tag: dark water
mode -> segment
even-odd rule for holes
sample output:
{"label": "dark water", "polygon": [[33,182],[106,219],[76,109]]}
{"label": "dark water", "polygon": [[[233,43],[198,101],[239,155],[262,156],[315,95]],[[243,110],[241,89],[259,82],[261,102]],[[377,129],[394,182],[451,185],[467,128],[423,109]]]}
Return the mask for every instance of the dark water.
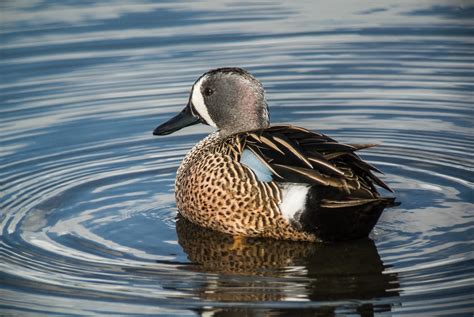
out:
{"label": "dark water", "polygon": [[[162,315],[247,316],[418,315],[471,316],[474,310],[473,114],[474,66],[474,6],[470,1],[284,1],[235,2],[61,1],[6,1],[0,3],[0,98],[1,194],[0,211],[0,314],[7,315]],[[362,155],[385,172],[384,180],[394,188],[402,205],[386,211],[368,240],[330,245],[255,240],[236,248],[228,237],[197,228],[177,218],[173,189],[175,171],[186,152],[212,129],[197,125],[160,139],[151,135],[152,128],[184,107],[191,84],[203,71],[220,66],[244,66],[265,84],[273,123],[290,123],[321,131],[343,142],[382,144]]]}

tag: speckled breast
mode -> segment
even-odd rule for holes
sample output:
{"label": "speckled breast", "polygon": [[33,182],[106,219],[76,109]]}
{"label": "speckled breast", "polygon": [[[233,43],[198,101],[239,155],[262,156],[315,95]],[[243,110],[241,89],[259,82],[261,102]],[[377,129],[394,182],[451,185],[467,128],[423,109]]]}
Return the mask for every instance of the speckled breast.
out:
{"label": "speckled breast", "polygon": [[278,205],[281,199],[280,187],[274,182],[259,182],[253,172],[239,162],[241,150],[241,145],[238,137],[219,138],[218,133],[213,133],[194,146],[184,159],[178,170],[175,186],[177,206],[180,213],[189,220],[201,226],[233,235],[271,237],[279,239],[306,240],[315,240],[311,234],[295,230],[281,214]]}

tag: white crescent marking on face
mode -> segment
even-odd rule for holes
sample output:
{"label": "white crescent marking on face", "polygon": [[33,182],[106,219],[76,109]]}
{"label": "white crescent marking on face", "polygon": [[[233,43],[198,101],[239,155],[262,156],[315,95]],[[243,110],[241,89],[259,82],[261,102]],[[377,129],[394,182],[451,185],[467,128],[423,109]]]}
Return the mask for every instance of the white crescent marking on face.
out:
{"label": "white crescent marking on face", "polygon": [[211,118],[208,112],[207,107],[205,104],[204,99],[201,92],[201,88],[202,84],[207,77],[208,76],[205,76],[200,79],[196,83],[194,86],[191,101],[194,106],[195,109],[198,113],[204,120],[206,123],[214,127],[217,127],[215,123]]}

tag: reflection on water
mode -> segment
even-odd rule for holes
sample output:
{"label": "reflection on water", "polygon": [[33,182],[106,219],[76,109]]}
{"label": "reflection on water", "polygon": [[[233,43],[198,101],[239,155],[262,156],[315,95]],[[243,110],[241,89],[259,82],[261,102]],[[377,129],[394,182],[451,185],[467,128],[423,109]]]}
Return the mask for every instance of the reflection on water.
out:
{"label": "reflection on water", "polygon": [[[342,315],[471,316],[474,309],[473,242],[474,238],[472,150],[472,113],[474,5],[465,0],[402,1],[260,1],[255,3],[227,1],[86,1],[0,1],[0,315],[64,315],[287,316]],[[393,187],[402,205],[384,212],[369,239],[339,244],[322,245],[253,239],[237,246],[226,236],[196,228],[177,218],[174,197],[175,172],[186,152],[212,129],[200,124],[156,140],[151,134],[152,128],[184,107],[192,82],[206,70],[222,66],[244,66],[264,83],[273,123],[290,123],[325,133],[345,143],[380,143],[361,155],[386,173],[383,179]]]}
{"label": "reflection on water", "polygon": [[[221,233],[201,228],[179,216],[176,226],[178,237],[178,242],[194,265],[186,268],[197,272],[220,273],[217,277],[203,284],[196,292],[199,298],[208,301],[230,302],[275,301],[295,300],[300,301],[313,301],[360,300],[396,296],[398,285],[396,273],[383,274],[384,267],[373,240],[367,239],[335,244],[320,244],[284,241],[268,239],[248,239],[237,245],[233,241],[232,237]],[[372,305],[361,303],[356,305],[357,310],[361,309],[368,310]],[[234,281],[232,275],[245,276],[244,280]],[[322,307],[322,311],[327,313],[335,308]],[[382,305],[376,309],[389,309],[391,305]],[[252,276],[266,277],[268,278],[256,278]],[[299,283],[295,289],[295,281]]]}

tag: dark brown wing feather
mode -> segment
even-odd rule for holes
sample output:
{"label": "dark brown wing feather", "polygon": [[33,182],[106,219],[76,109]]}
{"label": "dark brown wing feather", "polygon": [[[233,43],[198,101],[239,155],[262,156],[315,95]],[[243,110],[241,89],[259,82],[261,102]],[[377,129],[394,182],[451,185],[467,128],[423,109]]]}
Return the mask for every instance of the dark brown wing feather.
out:
{"label": "dark brown wing feather", "polygon": [[352,196],[362,198],[351,202],[352,204],[365,203],[367,199],[371,199],[379,197],[374,184],[391,191],[389,187],[379,178],[373,172],[381,173],[378,169],[361,159],[355,152],[362,149],[371,147],[375,144],[342,144],[327,136],[298,127],[290,126],[275,126],[265,129],[240,134],[242,143],[261,159],[274,173],[279,182],[299,182],[332,187]]}

